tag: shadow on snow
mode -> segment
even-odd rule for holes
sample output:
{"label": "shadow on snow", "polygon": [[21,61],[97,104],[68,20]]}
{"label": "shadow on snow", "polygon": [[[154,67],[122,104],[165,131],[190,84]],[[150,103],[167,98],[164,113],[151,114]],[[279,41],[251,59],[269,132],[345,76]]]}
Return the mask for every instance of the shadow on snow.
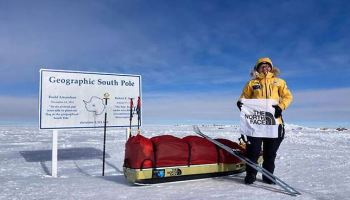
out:
{"label": "shadow on snow", "polygon": [[[76,148],[58,149],[58,154],[57,152],[58,160],[58,161],[71,160],[79,160],[98,159],[102,159],[103,153],[101,150],[94,148],[89,147],[85,147],[83,148]],[[20,153],[24,158],[27,162],[40,162],[51,161],[52,159],[52,150],[36,150],[34,151],[20,151]],[[105,153],[105,158],[110,158],[109,154]]]}

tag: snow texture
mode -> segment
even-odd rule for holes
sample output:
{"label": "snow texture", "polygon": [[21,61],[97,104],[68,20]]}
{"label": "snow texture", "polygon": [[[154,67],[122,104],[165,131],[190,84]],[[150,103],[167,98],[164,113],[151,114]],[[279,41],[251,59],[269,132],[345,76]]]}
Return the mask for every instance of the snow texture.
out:
{"label": "snow texture", "polygon": [[[127,183],[122,171],[124,155],[124,147],[126,138],[125,129],[107,129],[105,177],[102,176],[103,129],[65,130],[59,131],[58,138],[58,178],[51,178],[51,155],[52,131],[40,131],[35,127],[11,126],[0,126],[0,199],[140,199],[221,199],[267,199],[271,200],[278,199],[350,199],[350,130],[339,131],[334,129],[308,128],[295,125],[287,125],[286,136],[280,148],[276,161],[275,175],[302,193],[302,195],[297,197],[288,196],[280,187],[265,184],[261,182],[261,175],[258,175],[258,181],[249,187],[243,183],[244,173],[230,176],[159,184],[148,186],[133,186]],[[169,134],[179,137],[194,135],[191,126],[144,126],[142,130],[143,135],[147,137]],[[203,132],[214,138],[226,138],[236,141],[239,136],[239,127],[235,126],[199,126]]]}

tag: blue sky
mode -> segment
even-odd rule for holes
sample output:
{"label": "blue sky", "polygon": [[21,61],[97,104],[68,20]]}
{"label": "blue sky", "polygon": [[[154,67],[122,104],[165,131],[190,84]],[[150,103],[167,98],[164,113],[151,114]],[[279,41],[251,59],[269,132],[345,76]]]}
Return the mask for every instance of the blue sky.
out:
{"label": "blue sky", "polygon": [[235,103],[244,85],[249,78],[249,73],[257,58],[264,56],[271,57],[275,65],[281,69],[281,74],[294,94],[294,101],[284,115],[288,123],[315,123],[339,125],[349,124],[350,116],[350,62],[350,3],[346,1],[309,1],[244,1],[220,0],[168,1],[138,0],[118,1],[107,0],[93,1],[35,1],[0,0],[0,108],[1,114],[0,121],[37,121],[38,111],[39,69],[45,68],[132,74],[141,74],[143,78],[144,123],[172,123],[219,122],[233,123],[238,121],[238,114]]}

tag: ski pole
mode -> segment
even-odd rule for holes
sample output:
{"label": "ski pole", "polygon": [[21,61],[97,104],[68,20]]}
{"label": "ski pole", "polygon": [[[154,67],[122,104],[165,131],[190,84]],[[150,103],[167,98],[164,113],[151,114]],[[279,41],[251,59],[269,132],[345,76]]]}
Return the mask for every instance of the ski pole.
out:
{"label": "ski pole", "polygon": [[139,132],[140,125],[141,119],[141,101],[139,96],[138,98],[136,111],[138,116],[138,134]]}
{"label": "ski pole", "polygon": [[[104,176],[105,168],[105,153],[106,139],[106,135],[107,119],[107,110],[106,110],[104,118],[104,135],[103,150],[103,163],[102,176]],[[105,106],[107,106],[107,102],[109,95],[110,94],[106,93],[104,95],[105,99],[104,97],[105,101]]]}
{"label": "ski pole", "polygon": [[133,112],[133,98],[130,98],[130,115],[129,122],[130,120],[129,128],[130,132],[129,133],[129,138],[131,135],[131,128],[132,124]]}

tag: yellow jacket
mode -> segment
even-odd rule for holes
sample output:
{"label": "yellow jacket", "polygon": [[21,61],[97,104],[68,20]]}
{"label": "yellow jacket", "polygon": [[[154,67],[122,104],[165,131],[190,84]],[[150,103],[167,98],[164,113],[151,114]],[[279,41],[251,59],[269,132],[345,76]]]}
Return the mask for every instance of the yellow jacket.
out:
{"label": "yellow jacket", "polygon": [[293,97],[284,80],[280,78],[277,78],[279,71],[275,66],[265,77],[265,74],[254,71],[252,75],[253,75],[253,79],[249,81],[245,86],[240,97],[240,98],[253,99],[273,99],[280,103],[277,104],[283,111],[289,106],[292,101]]}

